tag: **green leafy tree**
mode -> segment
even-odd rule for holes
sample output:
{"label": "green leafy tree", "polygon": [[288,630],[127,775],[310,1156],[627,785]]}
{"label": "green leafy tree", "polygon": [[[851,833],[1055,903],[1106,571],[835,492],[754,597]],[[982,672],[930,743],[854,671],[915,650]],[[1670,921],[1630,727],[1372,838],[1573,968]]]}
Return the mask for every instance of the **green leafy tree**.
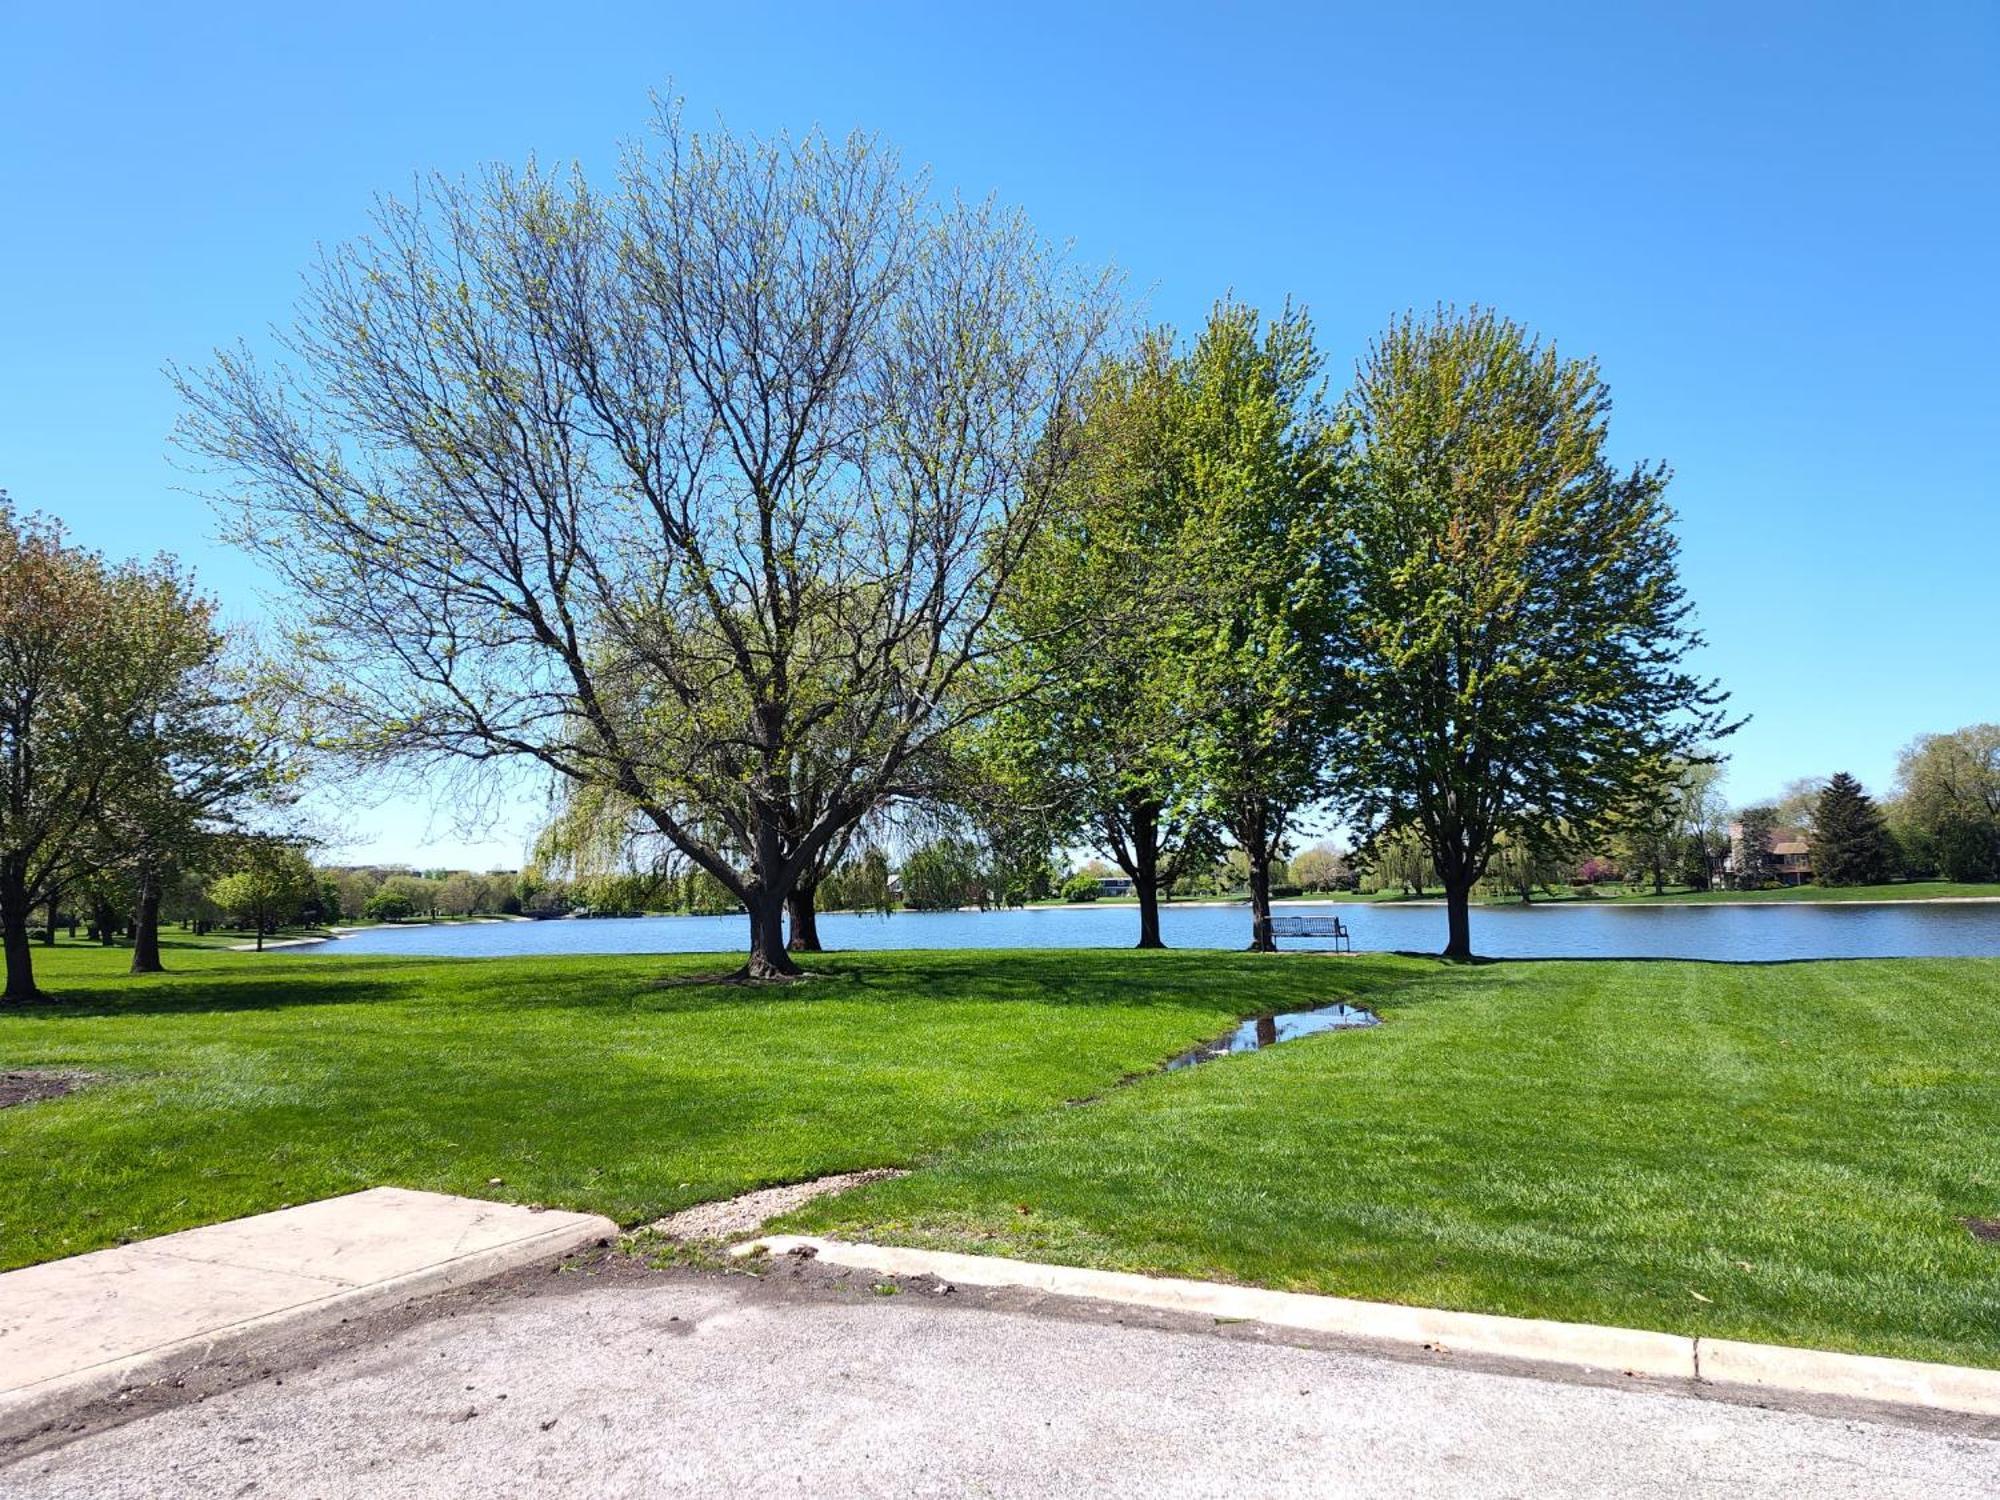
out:
{"label": "green leafy tree", "polygon": [[1874,885],[1890,879],[1895,863],[1894,845],[1880,811],[1857,780],[1843,771],[1830,779],[1819,794],[1812,826],[1811,847],[1815,882],[1829,886]]}
{"label": "green leafy tree", "polygon": [[302,906],[317,895],[318,881],[302,850],[294,843],[277,837],[247,836],[234,841],[233,871],[210,886],[209,898],[241,926],[254,929],[256,947],[260,952],[266,935],[298,919]]}
{"label": "green leafy tree", "polygon": [[177,869],[207,870],[254,821],[282,811],[302,770],[282,710],[282,699],[252,662],[229,659],[229,642],[215,624],[215,605],[175,573],[161,572],[144,628],[156,638],[149,651],[158,665],[153,698],[138,718],[132,744],[133,765],[99,818],[99,836],[111,842],[132,886],[133,974],[161,972],[159,930],[163,896]]}
{"label": "green leafy tree", "polygon": [[902,902],[908,909],[923,911],[955,910],[967,904],[985,905],[987,898],[977,846],[968,839],[947,835],[912,849],[905,859],[900,872]]}
{"label": "green leafy tree", "polygon": [[1337,721],[1340,576],[1335,491],[1340,444],[1325,404],[1310,319],[1291,308],[1266,324],[1253,309],[1225,301],[1184,354],[1166,330],[1151,332],[1128,358],[1106,364],[1091,388],[1075,438],[1079,455],[1063,509],[1045,530],[1006,622],[1019,646],[1010,668],[1023,689],[994,737],[1027,793],[1017,801],[1067,810],[1080,838],[1109,856],[1132,881],[1139,908],[1139,947],[1160,947],[1159,896],[1213,854],[1222,830],[1244,849],[1252,867],[1253,947],[1271,948],[1268,870],[1294,813],[1324,788],[1330,725]]}
{"label": "green leafy tree", "polygon": [[384,922],[396,922],[407,921],[416,915],[416,908],[408,895],[402,891],[384,887],[379,888],[366,899],[362,914],[371,921]]}
{"label": "green leafy tree", "polygon": [[1329,790],[1327,767],[1345,721],[1348,602],[1340,480],[1345,434],[1325,409],[1321,359],[1309,317],[1289,307],[1266,325],[1252,309],[1228,301],[1218,306],[1182,366],[1183,406],[1177,437],[1189,500],[1172,584],[1181,594],[1168,634],[1182,674],[1181,712],[1194,727],[1193,760],[1204,799],[1245,857],[1252,914],[1251,949],[1272,952],[1271,872],[1295,814]]}
{"label": "green leafy tree", "polygon": [[132,849],[107,820],[115,808],[130,813],[156,796],[158,759],[147,743],[163,696],[170,693],[205,625],[193,618],[186,583],[170,564],[109,566],[98,554],[72,545],[58,520],[17,514],[0,491],[0,946],[4,946],[6,981],[0,1002],[19,1003],[38,997],[28,933],[32,911],[84,880],[120,883]]}
{"label": "green leafy tree", "polygon": [[1487,875],[1508,891],[1519,896],[1524,904],[1531,903],[1538,891],[1545,892],[1566,876],[1565,862],[1556,848],[1536,843],[1532,839],[1516,834],[1502,837],[1496,844]]}
{"label": "green leafy tree", "polygon": [[447,915],[462,917],[471,915],[484,909],[485,885],[477,876],[465,871],[458,871],[450,874],[440,883],[437,897],[440,910]]}
{"label": "green leafy tree", "polygon": [[827,909],[840,911],[888,913],[893,909],[894,899],[890,884],[890,865],[886,853],[878,846],[871,844],[858,855],[837,867],[821,885],[820,894]]}
{"label": "green leafy tree", "polygon": [[1192,512],[1183,439],[1188,394],[1170,332],[1149,333],[1127,357],[1104,362],[1090,382],[1070,441],[1075,461],[1001,616],[1010,646],[996,675],[1006,699],[984,728],[978,753],[993,800],[1049,827],[1056,842],[1078,841],[1105,854],[1130,878],[1138,901],[1138,947],[1160,948],[1160,894],[1216,851],[1215,828],[1194,755],[1198,722],[1186,712],[1181,652],[1189,635],[1185,582],[1179,575]]}
{"label": "green leafy tree", "polygon": [[1327,843],[1320,843],[1301,851],[1290,860],[1289,873],[1292,883],[1307,892],[1328,892],[1351,887],[1353,876],[1350,860],[1340,851]]}
{"label": "green leafy tree", "polygon": [[1358,857],[1368,873],[1374,890],[1397,889],[1407,895],[1422,898],[1438,881],[1426,842],[1411,829],[1391,826],[1380,829],[1358,852]]}
{"label": "green leafy tree", "polygon": [[384,880],[381,889],[404,897],[409,903],[413,914],[433,919],[440,914],[440,882],[421,876],[406,874],[394,874]]}
{"label": "green leafy tree", "polygon": [[1068,903],[1089,903],[1097,901],[1103,893],[1099,877],[1090,873],[1079,871],[1065,879],[1060,889],[1061,900]]}
{"label": "green leafy tree", "polygon": [[1957,881],[1980,882],[2000,879],[2000,724],[1974,724],[1949,733],[1920,736],[1899,757],[1892,822],[1905,855],[1918,867]]}
{"label": "green leafy tree", "polygon": [[1719,691],[1683,666],[1699,639],[1680,580],[1663,466],[1615,470],[1607,456],[1609,396],[1593,361],[1568,359],[1492,312],[1400,319],[1369,349],[1350,400],[1360,446],[1354,536],[1359,694],[1350,794],[1356,818],[1366,829],[1410,829],[1425,843],[1447,898],[1449,958],[1471,957],[1469,897],[1504,835],[1543,840],[1594,833],[1669,761],[1726,732]]}
{"label": "green leafy tree", "polygon": [[1694,888],[1706,888],[1710,861],[1727,852],[1721,800],[1714,790],[1720,767],[1710,758],[1666,763],[1657,780],[1644,784],[1622,811],[1615,814],[1610,826],[1611,854],[1629,877],[1645,876],[1656,894],[1663,893],[1670,878],[1679,878]]}

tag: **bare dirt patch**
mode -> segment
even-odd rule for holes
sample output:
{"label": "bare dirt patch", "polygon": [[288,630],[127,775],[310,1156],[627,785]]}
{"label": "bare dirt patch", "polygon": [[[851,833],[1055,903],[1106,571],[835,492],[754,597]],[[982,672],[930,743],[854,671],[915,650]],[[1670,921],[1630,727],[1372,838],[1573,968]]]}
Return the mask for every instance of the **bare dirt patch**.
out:
{"label": "bare dirt patch", "polygon": [[0,1072],[0,1109],[58,1097],[75,1091],[95,1081],[95,1075],[71,1071],[24,1071]]}
{"label": "bare dirt patch", "polygon": [[729,1199],[693,1206],[646,1226],[660,1235],[677,1240],[725,1240],[755,1233],[765,1222],[817,1198],[872,1183],[908,1175],[903,1169],[884,1168],[832,1175],[813,1180],[758,1190]]}

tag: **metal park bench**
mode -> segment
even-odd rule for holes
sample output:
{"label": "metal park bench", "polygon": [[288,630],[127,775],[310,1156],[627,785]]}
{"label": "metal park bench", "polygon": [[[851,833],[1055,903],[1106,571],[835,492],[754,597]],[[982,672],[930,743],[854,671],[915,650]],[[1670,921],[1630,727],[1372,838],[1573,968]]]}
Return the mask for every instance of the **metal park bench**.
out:
{"label": "metal park bench", "polygon": [[1338,916],[1298,915],[1273,915],[1272,920],[1272,938],[1324,938],[1332,940],[1331,952],[1352,952],[1351,937],[1343,922]]}

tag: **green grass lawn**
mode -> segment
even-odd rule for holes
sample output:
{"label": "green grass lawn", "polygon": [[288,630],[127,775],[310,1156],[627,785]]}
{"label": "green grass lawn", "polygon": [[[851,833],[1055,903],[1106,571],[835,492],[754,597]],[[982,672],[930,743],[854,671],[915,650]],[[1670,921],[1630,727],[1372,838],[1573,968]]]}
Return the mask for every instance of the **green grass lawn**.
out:
{"label": "green grass lawn", "polygon": [[62,1002],[0,1013],[0,1070],[29,1066],[85,1069],[105,1081],[61,1099],[0,1110],[0,1268],[385,1183],[598,1210],[627,1224],[765,1184],[878,1164],[909,1164],[1022,1116],[1098,1090],[1226,1028],[1242,1010],[1313,1003],[1319,992],[1310,965],[1216,955],[1041,954],[995,962],[991,955],[913,954],[823,961],[826,978],[783,990],[653,985],[661,975],[715,972],[723,957],[450,960],[167,949],[168,975],[130,978],[128,950],[65,943],[36,952],[39,982]]}
{"label": "green grass lawn", "polygon": [[[2000,1365],[2000,1247],[1975,1241],[1959,1220],[2000,1214],[2000,959],[1780,965],[1554,962],[1447,968],[1427,960],[1126,951],[856,955],[817,960],[826,977],[781,990],[654,983],[718,968],[716,957],[459,960],[170,949],[168,976],[126,978],[124,951],[62,945],[37,954],[58,1003],[0,1015],[0,1065],[83,1068],[102,1080],[73,1096],[0,1110],[0,1266],[13,1266],[384,1182],[602,1211],[627,1224],[755,1186],[876,1164],[918,1166],[914,1176],[806,1210],[795,1225],[919,1243],[1435,1304]],[[1147,1069],[1244,1015],[1346,996],[1379,1008],[1387,1023],[1163,1076]]]}
{"label": "green grass lawn", "polygon": [[1146,1080],[1084,1108],[1044,1112],[953,1151],[916,1176],[812,1207],[788,1221],[795,1228],[1097,1266],[1227,1279],[1367,1298],[2000,1365],[2000,1245],[1978,1242],[1959,1221],[2000,1213],[2000,960],[1883,961],[1751,966],[1686,963],[1512,963],[1453,970],[1414,961],[1362,960],[1339,967],[1347,987],[1386,1016],[1381,1028],[1323,1036]]}

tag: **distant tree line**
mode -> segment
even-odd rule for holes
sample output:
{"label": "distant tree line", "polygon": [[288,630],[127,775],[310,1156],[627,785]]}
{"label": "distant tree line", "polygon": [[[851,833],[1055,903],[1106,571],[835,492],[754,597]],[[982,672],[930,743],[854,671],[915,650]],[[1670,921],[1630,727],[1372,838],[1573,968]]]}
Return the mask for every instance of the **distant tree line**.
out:
{"label": "distant tree line", "polygon": [[1902,750],[1890,795],[1878,804],[1853,777],[1843,772],[1825,780],[1810,778],[1795,782],[1777,802],[1743,809],[1738,816],[1739,835],[1733,853],[1746,883],[1757,883],[1774,875],[1769,846],[1781,834],[1802,838],[1810,847],[1813,882],[1835,886],[1930,878],[1969,883],[2000,881],[2000,725],[1976,724],[1948,732],[1921,735]]}

